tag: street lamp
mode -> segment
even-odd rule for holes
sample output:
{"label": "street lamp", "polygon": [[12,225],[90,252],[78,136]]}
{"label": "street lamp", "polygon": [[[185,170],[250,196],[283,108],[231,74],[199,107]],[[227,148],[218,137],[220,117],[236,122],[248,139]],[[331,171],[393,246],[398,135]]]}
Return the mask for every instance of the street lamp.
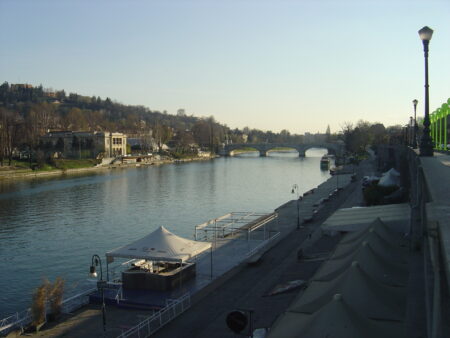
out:
{"label": "street lamp", "polygon": [[90,268],[90,276],[94,278],[96,278],[98,275],[96,270],[96,266],[100,266],[100,279],[97,283],[97,287],[101,290],[102,302],[102,314],[103,332],[107,331],[106,330],[106,311],[105,304],[104,291],[104,287],[107,281],[103,281],[102,270],[102,265],[100,257],[96,254],[92,255],[92,260]]}
{"label": "street lamp", "polygon": [[408,145],[412,147],[413,143],[414,131],[414,123],[413,118],[414,117],[410,116],[409,127],[409,135],[408,133],[409,139],[409,143]]}
{"label": "street lamp", "polygon": [[301,229],[300,228],[300,224],[299,207],[299,188],[297,184],[295,184],[292,186],[292,190],[291,192],[292,194],[296,193],[297,199],[297,230]]}
{"label": "street lamp", "polygon": [[413,140],[412,147],[413,149],[417,149],[417,129],[418,129],[416,117],[416,110],[418,102],[417,98],[412,101],[413,102],[414,110],[414,119]]}
{"label": "street lamp", "polygon": [[429,105],[429,95],[428,72],[428,49],[429,43],[432,37],[433,30],[426,26],[418,31],[420,37],[423,43],[424,50],[425,66],[425,103],[424,101],[425,109],[425,115],[423,124],[424,126],[420,143],[420,156],[433,156],[433,143],[430,134],[430,128]]}

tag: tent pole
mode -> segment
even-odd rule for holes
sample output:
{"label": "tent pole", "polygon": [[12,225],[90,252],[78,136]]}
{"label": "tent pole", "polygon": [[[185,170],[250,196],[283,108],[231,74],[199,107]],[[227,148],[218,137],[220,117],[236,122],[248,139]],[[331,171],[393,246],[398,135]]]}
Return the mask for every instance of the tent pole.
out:
{"label": "tent pole", "polygon": [[213,254],[212,247],[211,245],[210,252],[210,278],[212,281],[213,273]]}
{"label": "tent pole", "polygon": [[107,265],[106,268],[107,276],[106,280],[109,281],[109,264],[108,259],[106,256],[106,261]]}
{"label": "tent pole", "polygon": [[182,268],[182,261],[180,258],[180,293],[182,289],[182,276],[183,278],[182,273],[183,269]]}

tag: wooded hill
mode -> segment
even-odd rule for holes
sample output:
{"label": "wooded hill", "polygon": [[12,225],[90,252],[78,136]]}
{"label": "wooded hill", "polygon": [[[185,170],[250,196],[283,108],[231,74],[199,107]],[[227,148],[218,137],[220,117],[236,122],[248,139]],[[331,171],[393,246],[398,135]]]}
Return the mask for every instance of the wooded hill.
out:
{"label": "wooded hill", "polygon": [[14,148],[36,150],[39,146],[39,138],[49,130],[96,131],[109,131],[118,132],[145,137],[151,137],[158,142],[165,143],[170,141],[182,152],[188,149],[190,144],[195,143],[201,147],[216,150],[219,145],[227,140],[234,143],[281,142],[301,142],[302,135],[291,135],[286,129],[279,133],[267,132],[255,129],[244,128],[244,130],[232,129],[216,121],[213,116],[203,117],[187,116],[181,108],[176,116],[165,112],[153,111],[143,106],[127,105],[116,102],[109,98],[103,99],[97,96],[85,96],[74,93],[67,94],[64,90],[55,91],[46,89],[41,85],[37,87],[26,84],[9,84],[5,81],[0,87],[0,158],[6,158],[10,157]]}
{"label": "wooded hill", "polygon": [[[112,101],[110,98],[103,99],[97,96],[85,96],[74,93],[66,94],[64,90],[55,91],[25,84],[9,84],[5,81],[0,87],[0,166],[5,158],[11,159],[15,149],[29,152],[35,154],[45,149],[39,140],[48,130],[95,131],[104,131],[121,132],[143,140],[142,145],[169,143],[177,154],[189,153],[192,149],[191,145],[195,144],[204,149],[217,151],[220,144],[228,142],[237,143],[303,143],[304,135],[291,134],[286,130],[277,133],[255,129],[233,129],[216,121],[213,116],[205,117],[187,116],[181,108],[175,116],[165,112],[153,111],[143,106],[127,105]],[[368,145],[392,143],[407,143],[411,129],[394,126],[386,128],[380,123],[371,123],[361,120],[355,125],[346,121],[338,134],[331,134],[327,129],[326,140],[332,142],[340,139],[345,142],[347,150],[351,153],[364,153]],[[141,149],[145,151],[153,151],[156,149]],[[420,135],[420,122],[417,135]]]}

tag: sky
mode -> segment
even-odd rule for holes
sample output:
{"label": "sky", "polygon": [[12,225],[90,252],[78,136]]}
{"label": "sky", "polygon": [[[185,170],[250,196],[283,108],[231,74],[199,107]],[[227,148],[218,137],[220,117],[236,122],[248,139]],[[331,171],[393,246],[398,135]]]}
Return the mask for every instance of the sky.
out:
{"label": "sky", "polygon": [[424,64],[423,47],[417,31],[426,25],[434,30],[429,56],[430,110],[436,109],[450,97],[450,0],[297,0],[211,1],[177,0],[154,1],[74,0],[0,0],[0,82],[41,84],[46,88],[111,99],[124,104],[143,105],[151,109],[175,114],[178,109],[185,109],[186,114],[200,117],[213,115],[216,120],[233,128],[247,127],[278,132],[285,128],[292,133],[324,132],[329,124],[332,132],[338,132],[345,123],[363,120],[382,123],[386,126],[407,123],[413,112],[412,99],[418,99],[417,115],[424,116]]}

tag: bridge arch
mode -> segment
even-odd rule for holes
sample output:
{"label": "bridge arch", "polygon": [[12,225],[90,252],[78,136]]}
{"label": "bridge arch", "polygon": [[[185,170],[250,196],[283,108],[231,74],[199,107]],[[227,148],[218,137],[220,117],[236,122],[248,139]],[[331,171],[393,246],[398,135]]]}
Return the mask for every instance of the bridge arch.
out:
{"label": "bridge arch", "polygon": [[344,146],[340,144],[330,143],[322,143],[300,144],[278,143],[280,144],[259,143],[261,144],[233,144],[225,145],[221,151],[221,155],[226,156],[233,156],[236,154],[234,152],[239,149],[254,149],[259,152],[261,157],[265,157],[269,151],[278,148],[288,148],[295,149],[299,153],[299,157],[306,157],[306,151],[312,148],[326,148],[329,154],[339,155],[343,154]]}
{"label": "bridge arch", "polygon": [[242,146],[236,145],[236,147],[230,147],[227,154],[224,155],[232,157],[240,154],[244,154],[249,153],[256,152],[260,153],[260,150],[256,147],[251,146],[253,145],[248,145],[244,147]]}

